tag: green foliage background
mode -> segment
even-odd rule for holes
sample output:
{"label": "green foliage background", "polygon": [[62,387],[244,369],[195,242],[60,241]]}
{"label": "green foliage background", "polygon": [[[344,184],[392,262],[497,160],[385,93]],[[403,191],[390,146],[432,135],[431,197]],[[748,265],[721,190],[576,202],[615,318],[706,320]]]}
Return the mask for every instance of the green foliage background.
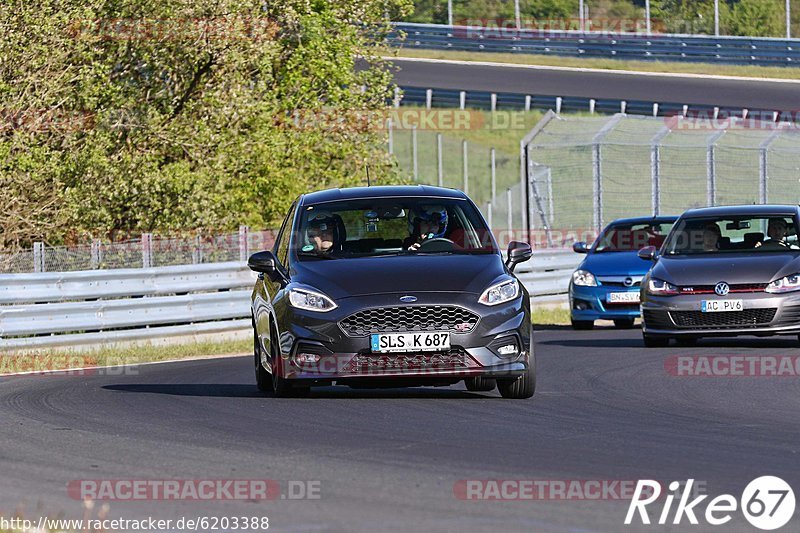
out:
{"label": "green foliage background", "polygon": [[[37,239],[54,244],[130,232],[171,232],[190,229],[229,230],[245,223],[257,228],[276,225],[295,196],[304,191],[363,182],[367,162],[374,181],[395,180],[397,173],[383,146],[385,133],[346,124],[336,127],[308,122],[299,128],[290,118],[297,110],[307,115],[319,110],[382,109],[391,91],[391,79],[377,47],[389,19],[401,18],[410,8],[405,0],[284,0],[275,3],[256,0],[3,0],[0,13],[0,247],[24,246]],[[364,58],[371,68],[355,70],[356,57]]]}
{"label": "green foliage background", "polygon": [[[785,0],[720,0],[720,32],[724,35],[759,36],[785,37]],[[714,34],[714,0],[651,0],[651,17],[657,21],[654,27],[666,32]],[[453,0],[454,21],[474,19],[514,19],[514,0]],[[528,19],[558,20],[563,19],[578,19],[579,0],[519,0],[521,16]],[[644,20],[644,0],[584,0],[589,10],[589,17],[595,20],[621,18]],[[412,22],[447,24],[447,0],[414,0],[414,10],[404,20]],[[800,35],[800,0],[791,0],[792,22],[792,35]]]}

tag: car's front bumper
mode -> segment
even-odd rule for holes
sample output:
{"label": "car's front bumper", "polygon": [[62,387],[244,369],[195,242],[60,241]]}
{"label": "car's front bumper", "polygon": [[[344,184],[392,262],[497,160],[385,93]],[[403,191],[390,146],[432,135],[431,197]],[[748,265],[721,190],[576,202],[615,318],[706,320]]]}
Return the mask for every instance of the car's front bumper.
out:
{"label": "car's front bumper", "polygon": [[[478,314],[481,319],[468,333],[450,332],[450,351],[409,353],[371,353],[369,336],[348,336],[339,325],[340,321],[361,309],[397,306],[398,295],[373,295],[337,301],[340,307],[327,313],[319,313],[288,309],[289,316],[282,317],[280,321],[285,328],[280,334],[281,360],[278,371],[283,378],[294,381],[354,383],[369,380],[403,380],[409,382],[453,382],[469,377],[513,378],[522,375],[533,362],[531,351],[531,322],[527,294],[510,303],[491,307],[478,303],[476,295],[458,295],[454,301],[446,301],[454,295],[418,293],[417,306],[434,305],[456,305]],[[499,355],[496,348],[512,341],[518,346],[518,353],[508,356]],[[318,361],[304,361],[300,354],[311,354],[318,357]]]}
{"label": "car's front bumper", "polygon": [[[773,294],[760,292],[732,294],[722,297],[713,294],[693,295],[659,296],[647,295],[642,303],[643,319],[642,323],[643,331],[652,336],[688,336],[793,335],[800,333],[800,293]],[[743,311],[734,311],[707,313],[701,311],[702,300],[724,300],[742,300]]]}
{"label": "car's front bumper", "polygon": [[638,285],[629,287],[600,285],[595,287],[577,286],[571,283],[569,291],[570,306],[572,319],[578,321],[590,321],[602,319],[608,320],[621,319],[634,319],[640,316],[640,307],[638,301],[629,303],[609,303],[609,293],[629,293],[638,295],[640,289]]}

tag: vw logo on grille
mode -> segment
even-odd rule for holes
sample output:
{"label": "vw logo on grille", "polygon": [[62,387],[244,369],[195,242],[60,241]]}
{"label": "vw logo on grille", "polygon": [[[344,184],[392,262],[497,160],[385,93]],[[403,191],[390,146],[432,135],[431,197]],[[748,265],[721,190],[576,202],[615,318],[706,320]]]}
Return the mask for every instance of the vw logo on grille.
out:
{"label": "vw logo on grille", "polygon": [[417,301],[417,297],[409,295],[405,296],[400,297],[400,301],[406,303],[410,303],[415,302]]}
{"label": "vw logo on grille", "polygon": [[730,289],[729,285],[725,282],[721,282],[717,283],[714,289],[715,293],[720,296],[723,296],[728,294]]}
{"label": "vw logo on grille", "polygon": [[624,282],[623,282],[625,286],[629,287],[633,285],[633,279],[630,277],[626,277],[628,278],[625,278]]}

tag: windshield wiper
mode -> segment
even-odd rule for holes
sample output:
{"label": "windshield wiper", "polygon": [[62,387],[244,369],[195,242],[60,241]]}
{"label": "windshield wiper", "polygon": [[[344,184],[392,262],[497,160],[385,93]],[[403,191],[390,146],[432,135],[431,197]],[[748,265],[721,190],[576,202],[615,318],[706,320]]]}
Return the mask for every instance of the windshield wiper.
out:
{"label": "windshield wiper", "polygon": [[333,256],[329,254],[319,254],[312,252],[298,252],[297,256],[304,257],[308,257],[322,259],[340,259],[337,257]]}

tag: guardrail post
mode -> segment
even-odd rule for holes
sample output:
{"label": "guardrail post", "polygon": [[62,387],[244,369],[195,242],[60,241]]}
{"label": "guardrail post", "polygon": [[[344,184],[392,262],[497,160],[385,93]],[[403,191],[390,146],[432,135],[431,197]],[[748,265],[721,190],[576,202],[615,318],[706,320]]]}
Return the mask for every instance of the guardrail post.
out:
{"label": "guardrail post", "polygon": [[443,161],[442,134],[437,132],[437,168],[438,186],[443,187]]}
{"label": "guardrail post", "polygon": [[531,110],[531,97],[530,95],[526,95],[525,98],[525,106],[524,108],[526,112]]}
{"label": "guardrail post", "polygon": [[592,114],[596,113],[595,112],[596,100],[592,98],[592,99],[589,100],[589,112]]}
{"label": "guardrail post", "polygon": [[249,227],[245,225],[240,225],[239,230],[239,251],[240,261],[244,262],[248,260],[249,254]]}
{"label": "guardrail post", "polygon": [[468,165],[468,143],[465,138],[462,142],[462,157],[463,179],[463,190],[465,194],[469,194],[469,188]]}
{"label": "guardrail post", "polygon": [[465,108],[466,92],[464,91],[460,91],[459,94],[459,106],[461,110],[464,110]]}
{"label": "guardrail post", "polygon": [[395,108],[399,108],[401,99],[400,90],[400,88],[396,86],[394,89],[394,93],[393,104]]}
{"label": "guardrail post", "polygon": [[491,107],[491,111],[494,112],[496,111],[497,99],[497,94],[495,93],[491,93],[490,97]]}
{"label": "guardrail post", "polygon": [[152,234],[148,233],[143,233],[141,237],[142,257],[142,268],[149,268],[153,266],[152,257]]}
{"label": "guardrail post", "polygon": [[417,132],[417,126],[413,125],[411,133],[412,151],[413,175],[414,182],[417,182],[419,178],[418,173],[418,155]]}
{"label": "guardrail post", "polygon": [[556,113],[559,114],[561,113],[562,105],[562,97],[558,96],[560,97],[556,97]]}
{"label": "guardrail post", "polygon": [[34,272],[40,273],[45,271],[44,252],[44,242],[33,242],[33,248]]}
{"label": "guardrail post", "polygon": [[627,103],[625,100],[621,100],[620,105],[620,112],[624,114],[626,113]]}
{"label": "guardrail post", "polygon": [[431,109],[432,103],[432,89],[426,89],[426,109]]}
{"label": "guardrail post", "polygon": [[652,110],[653,117],[657,117],[658,116],[659,104],[657,103],[653,103]]}
{"label": "guardrail post", "polygon": [[101,241],[98,239],[93,239],[91,245],[90,267],[92,270],[99,269],[100,263],[101,263],[100,254]]}

